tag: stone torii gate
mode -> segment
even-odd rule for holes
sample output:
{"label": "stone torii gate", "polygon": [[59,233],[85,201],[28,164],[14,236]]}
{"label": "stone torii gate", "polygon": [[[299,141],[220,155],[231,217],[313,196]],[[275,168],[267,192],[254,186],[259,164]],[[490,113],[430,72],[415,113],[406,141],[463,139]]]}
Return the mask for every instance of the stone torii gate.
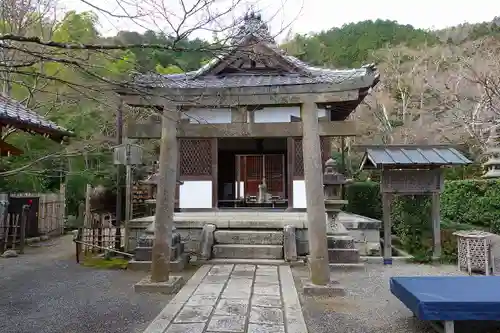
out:
{"label": "stone torii gate", "polygon": [[[269,34],[267,28],[258,15],[248,15],[234,40],[230,51],[217,57],[199,70],[183,74],[165,75],[146,75],[136,78],[130,88],[119,91],[125,103],[133,106],[152,107],[162,111],[162,124],[132,124],[128,130],[128,138],[159,138],[161,143],[155,230],[155,237],[170,240],[173,221],[175,187],[177,179],[178,149],[177,138],[210,138],[213,143],[211,147],[216,150],[218,138],[238,138],[286,137],[289,147],[294,138],[302,138],[303,157],[310,253],[309,262],[312,285],[327,285],[330,280],[329,275],[323,183],[320,137],[356,135],[355,123],[345,120],[379,80],[379,73],[373,65],[351,70],[332,70],[312,67],[280,50]],[[223,108],[230,113],[230,123],[192,123],[180,120],[182,114],[188,114],[192,108],[205,108],[208,116],[213,108]],[[300,118],[284,122],[255,122],[255,115],[263,109],[270,107],[296,107],[300,109]],[[169,247],[164,244],[153,248],[152,281],[168,281],[168,274],[156,274],[159,258],[168,258]],[[318,110],[325,110],[325,116],[319,117]],[[216,161],[212,160],[212,168],[218,170]],[[165,259],[163,265],[168,265]]]}

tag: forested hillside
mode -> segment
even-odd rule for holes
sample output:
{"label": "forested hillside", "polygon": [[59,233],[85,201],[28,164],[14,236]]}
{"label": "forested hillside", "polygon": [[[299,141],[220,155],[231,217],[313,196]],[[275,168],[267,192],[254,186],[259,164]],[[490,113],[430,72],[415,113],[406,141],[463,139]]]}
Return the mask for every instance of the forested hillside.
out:
{"label": "forested hillside", "polygon": [[[116,141],[115,114],[117,107],[116,96],[109,85],[121,83],[130,73],[154,71],[162,73],[174,73],[196,69],[212,57],[213,44],[203,40],[176,39],[163,33],[148,31],[143,34],[124,30],[111,38],[104,38],[99,34],[97,18],[95,14],[70,12],[57,22],[20,20],[24,25],[15,24],[16,15],[0,16],[0,35],[33,36],[59,43],[71,42],[81,45],[122,45],[139,44],[173,45],[169,48],[153,47],[115,48],[106,52],[84,49],[52,50],[50,54],[38,43],[29,44],[29,59],[35,52],[39,60],[32,64],[10,65],[6,59],[20,61],[19,54],[11,46],[25,45],[18,41],[0,43],[0,52],[4,58],[0,62],[2,90],[36,111],[75,132],[76,136],[69,144],[62,146],[41,138],[16,131],[5,131],[1,134],[7,141],[23,149],[24,156],[2,158],[0,188],[4,191],[38,192],[56,189],[61,181],[66,181],[70,201],[70,211],[74,212],[77,201],[82,199],[86,182],[112,184],[115,176],[110,151]],[[464,38],[450,39],[442,32],[428,32],[391,21],[378,20],[354,23],[308,36],[301,35],[291,36],[281,46],[291,54],[314,65],[335,68],[357,67],[369,62],[376,62],[381,72],[381,82],[366,102],[353,116],[359,120],[362,132],[356,142],[370,141],[391,142],[465,142],[479,153],[484,147],[488,130],[484,125],[496,116],[497,86],[500,70],[498,57],[499,43],[496,37],[499,28],[494,24],[476,27]],[[147,111],[125,109],[125,122],[147,117]],[[24,12],[28,18],[37,13]]]}

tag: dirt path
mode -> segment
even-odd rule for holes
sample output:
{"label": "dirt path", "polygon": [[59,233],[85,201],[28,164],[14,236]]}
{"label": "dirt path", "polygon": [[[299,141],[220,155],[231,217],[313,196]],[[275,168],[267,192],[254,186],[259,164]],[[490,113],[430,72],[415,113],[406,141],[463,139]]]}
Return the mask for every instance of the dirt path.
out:
{"label": "dirt path", "polygon": [[143,277],[144,273],[126,271],[94,269],[83,267],[75,263],[72,236],[68,235],[27,249],[25,254],[15,258],[0,258],[0,333],[8,333],[118,333],[141,332],[169,301],[169,296],[159,295],[135,294],[132,285]]}

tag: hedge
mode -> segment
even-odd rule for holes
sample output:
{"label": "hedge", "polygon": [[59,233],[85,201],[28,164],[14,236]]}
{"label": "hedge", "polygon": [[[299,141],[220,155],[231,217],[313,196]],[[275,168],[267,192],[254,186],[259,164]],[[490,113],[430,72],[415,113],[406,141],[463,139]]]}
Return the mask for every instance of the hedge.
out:
{"label": "hedge", "polygon": [[[457,230],[470,229],[485,229],[496,233],[500,232],[500,181],[494,180],[461,180],[457,181],[446,181],[444,190],[441,196],[441,208],[443,255],[444,259],[454,259],[456,255],[456,241],[452,233]],[[393,223],[393,233],[398,236],[404,249],[413,255],[420,261],[426,261],[430,259],[432,252],[432,230],[430,196],[400,196],[393,200],[391,215]],[[381,196],[378,182],[356,182],[349,185],[346,190],[346,199],[349,200],[346,211],[381,220],[382,214]]]}

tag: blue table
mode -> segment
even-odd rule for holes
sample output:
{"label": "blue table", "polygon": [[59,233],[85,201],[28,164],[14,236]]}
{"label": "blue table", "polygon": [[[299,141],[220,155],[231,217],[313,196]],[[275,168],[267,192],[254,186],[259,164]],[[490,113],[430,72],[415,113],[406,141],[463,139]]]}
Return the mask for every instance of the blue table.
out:
{"label": "blue table", "polygon": [[484,321],[500,321],[500,276],[438,276],[434,277],[394,277],[390,279],[390,291],[421,320],[436,321],[444,322],[444,333],[454,333],[454,321],[469,321],[473,320]]}

